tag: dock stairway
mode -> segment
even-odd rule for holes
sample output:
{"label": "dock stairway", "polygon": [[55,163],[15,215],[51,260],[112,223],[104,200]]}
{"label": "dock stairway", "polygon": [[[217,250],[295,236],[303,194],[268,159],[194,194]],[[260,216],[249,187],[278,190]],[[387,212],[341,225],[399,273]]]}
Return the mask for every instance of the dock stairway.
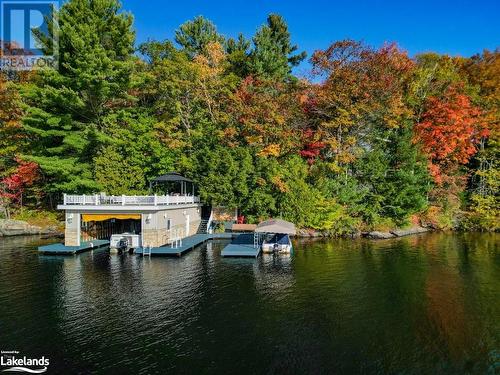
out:
{"label": "dock stairway", "polygon": [[200,222],[199,228],[198,229],[197,234],[206,234],[208,231],[208,221],[210,220],[204,219],[203,218]]}

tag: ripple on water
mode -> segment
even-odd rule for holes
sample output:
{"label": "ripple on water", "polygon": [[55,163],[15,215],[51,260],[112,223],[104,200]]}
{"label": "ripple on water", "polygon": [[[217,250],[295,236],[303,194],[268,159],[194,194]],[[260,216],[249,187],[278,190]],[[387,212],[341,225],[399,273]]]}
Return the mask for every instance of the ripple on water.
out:
{"label": "ripple on water", "polygon": [[309,240],[296,241],[294,254],[290,256],[265,255],[257,259],[228,259],[219,257],[224,243],[210,243],[179,258],[144,258],[131,255],[116,256],[103,249],[67,257],[41,256],[36,251],[39,239],[0,239],[0,343],[16,350],[50,355],[53,372],[134,373],[333,373],[484,373],[498,364],[500,300],[500,260],[497,235],[465,235],[431,234],[385,241]]}

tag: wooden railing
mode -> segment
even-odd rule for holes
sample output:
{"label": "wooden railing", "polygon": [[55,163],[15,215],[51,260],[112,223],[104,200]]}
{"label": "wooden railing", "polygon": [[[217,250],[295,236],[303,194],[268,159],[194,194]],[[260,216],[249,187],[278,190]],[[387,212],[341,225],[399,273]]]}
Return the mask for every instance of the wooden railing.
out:
{"label": "wooden railing", "polygon": [[63,194],[63,201],[64,205],[112,205],[116,206],[145,205],[151,205],[155,206],[160,205],[169,205],[190,204],[199,203],[199,197],[190,195],[163,195],[141,196],[130,196],[126,195],[116,196],[110,196],[102,194],[88,195],[73,195]]}

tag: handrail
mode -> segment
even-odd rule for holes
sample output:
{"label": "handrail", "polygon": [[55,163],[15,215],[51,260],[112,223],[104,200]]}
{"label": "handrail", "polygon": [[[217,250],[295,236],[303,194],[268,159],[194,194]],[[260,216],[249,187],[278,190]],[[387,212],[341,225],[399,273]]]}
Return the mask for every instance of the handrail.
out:
{"label": "handrail", "polygon": [[213,210],[211,210],[210,216],[207,222],[207,232],[208,234],[212,234],[212,230],[213,231],[211,227],[213,220]]}
{"label": "handrail", "polygon": [[190,195],[171,195],[133,196],[122,195],[118,196],[113,195],[109,196],[103,194],[85,195],[75,195],[63,194],[63,205],[109,205],[113,206],[144,205],[152,206],[175,205],[179,205],[199,203],[200,202],[199,197]]}

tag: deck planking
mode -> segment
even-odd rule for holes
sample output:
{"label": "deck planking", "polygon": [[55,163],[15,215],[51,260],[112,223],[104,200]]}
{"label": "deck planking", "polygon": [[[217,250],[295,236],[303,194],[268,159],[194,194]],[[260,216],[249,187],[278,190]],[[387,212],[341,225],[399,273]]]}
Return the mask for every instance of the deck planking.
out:
{"label": "deck planking", "polygon": [[38,251],[45,254],[73,254],[102,247],[109,246],[109,240],[93,240],[91,241],[82,242],[80,246],[66,246],[62,243],[56,243],[38,247]]}
{"label": "deck planking", "polygon": [[259,257],[261,250],[261,246],[254,247],[254,239],[253,232],[249,234],[241,234],[234,238],[233,241],[224,248],[220,254],[224,257]]}
{"label": "deck planking", "polygon": [[[170,245],[166,245],[158,247],[151,247],[151,255],[167,255],[180,256],[187,252],[204,243],[209,240],[218,239],[229,239],[233,237],[233,233],[215,233],[213,234],[196,234],[182,239],[182,245],[177,247],[173,247]],[[142,248],[136,248],[134,252],[139,255],[149,255],[150,253],[149,247],[145,249],[141,247]]]}
{"label": "deck planking", "polygon": [[[232,233],[214,233],[212,234],[196,234],[182,239],[182,245],[175,247],[168,245],[151,248],[151,255],[169,255],[180,256],[185,253],[204,243],[209,240],[218,239],[231,239],[236,235]],[[91,241],[82,242],[80,246],[66,246],[62,243],[57,243],[38,247],[38,251],[45,254],[59,255],[75,254],[97,248],[108,246],[110,242],[107,240],[95,240]],[[142,248],[136,248],[134,252],[139,255],[143,255],[144,249]],[[149,248],[145,251],[145,255],[149,255]]]}

